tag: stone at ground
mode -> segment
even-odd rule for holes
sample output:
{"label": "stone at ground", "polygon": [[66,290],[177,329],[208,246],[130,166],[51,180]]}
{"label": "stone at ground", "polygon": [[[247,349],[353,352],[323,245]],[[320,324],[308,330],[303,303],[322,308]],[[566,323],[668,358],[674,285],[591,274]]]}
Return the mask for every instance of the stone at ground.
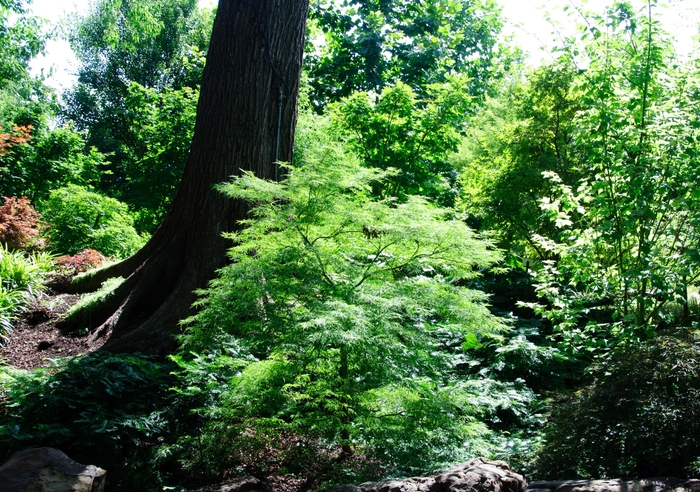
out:
{"label": "stone at ground", "polygon": [[271,488],[256,478],[251,476],[245,475],[221,484],[213,485],[200,488],[191,492],[271,492]]}
{"label": "stone at ground", "polygon": [[506,462],[489,460],[482,458],[476,458],[466,463],[458,465],[443,473],[429,477],[415,477],[397,480],[364,483],[358,486],[350,485],[342,485],[331,488],[326,492],[446,492],[461,491],[484,492],[521,492],[528,486],[524,476],[517,474]]}
{"label": "stone at ground", "polygon": [[0,469],[0,492],[103,492],[105,483],[106,470],[91,465],[83,465],[72,460],[59,450],[51,448],[34,448],[15,453]]}
{"label": "stone at ground", "polygon": [[700,480],[696,479],[692,479],[687,481],[669,488],[669,491],[676,492],[700,492]]}
{"label": "stone at ground", "polygon": [[612,479],[606,480],[579,480],[557,481],[539,481],[531,483],[524,492],[665,492],[700,492],[700,480],[690,480],[686,481],[673,477],[658,477],[654,478],[631,480]]}

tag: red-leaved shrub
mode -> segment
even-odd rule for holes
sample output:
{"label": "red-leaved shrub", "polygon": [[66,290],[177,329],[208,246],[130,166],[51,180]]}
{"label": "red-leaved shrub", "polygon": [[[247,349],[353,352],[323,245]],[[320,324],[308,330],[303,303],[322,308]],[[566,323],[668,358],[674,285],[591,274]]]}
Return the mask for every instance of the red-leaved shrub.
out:
{"label": "red-leaved shrub", "polygon": [[17,250],[36,249],[43,246],[38,236],[40,231],[39,221],[42,215],[35,210],[26,196],[20,198],[14,197],[3,197],[5,203],[0,206],[0,242],[11,250]]}
{"label": "red-leaved shrub", "polygon": [[84,250],[72,256],[67,255],[56,258],[55,261],[60,268],[68,270],[73,274],[80,273],[99,266],[107,259],[99,252],[93,249],[84,249]]}

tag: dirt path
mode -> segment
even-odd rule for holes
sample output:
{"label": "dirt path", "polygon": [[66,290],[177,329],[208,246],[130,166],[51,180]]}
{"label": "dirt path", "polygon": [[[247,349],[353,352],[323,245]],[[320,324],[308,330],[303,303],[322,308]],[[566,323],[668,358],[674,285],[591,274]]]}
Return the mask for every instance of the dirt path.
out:
{"label": "dirt path", "polygon": [[7,340],[3,341],[0,350],[0,362],[7,364],[20,369],[29,369],[50,366],[53,360],[90,352],[99,347],[88,345],[87,334],[80,336],[70,336],[61,332],[55,325],[62,315],[78,300],[80,296],[63,294],[59,295],[41,294],[39,298],[32,301],[26,311],[16,323],[14,330],[7,335]]}

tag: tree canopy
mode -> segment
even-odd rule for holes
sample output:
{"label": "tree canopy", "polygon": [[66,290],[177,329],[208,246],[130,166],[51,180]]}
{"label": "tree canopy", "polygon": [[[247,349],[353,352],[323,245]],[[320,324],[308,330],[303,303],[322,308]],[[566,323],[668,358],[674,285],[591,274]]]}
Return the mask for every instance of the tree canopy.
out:
{"label": "tree canopy", "polygon": [[328,102],[336,101],[357,91],[373,91],[379,94],[386,86],[402,82],[418,92],[429,84],[444,82],[447,75],[462,74],[468,78],[467,92],[473,96],[481,96],[487,91],[493,78],[498,76],[497,69],[501,52],[496,44],[502,25],[499,8],[493,0],[453,0],[437,1],[381,0],[327,0],[312,3],[311,18],[324,35],[320,47],[307,55],[307,63],[312,91],[312,103],[321,108]]}

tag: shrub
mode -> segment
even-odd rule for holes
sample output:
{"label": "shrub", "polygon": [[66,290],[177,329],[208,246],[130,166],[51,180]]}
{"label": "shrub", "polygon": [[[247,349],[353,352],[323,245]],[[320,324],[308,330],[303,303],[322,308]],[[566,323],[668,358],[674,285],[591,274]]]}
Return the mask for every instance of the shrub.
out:
{"label": "shrub", "polygon": [[4,462],[10,455],[19,450],[35,446],[58,447],[79,462],[94,464],[108,469],[111,487],[117,490],[162,491],[161,472],[156,459],[157,444],[162,443],[167,433],[169,420],[166,414],[170,409],[168,387],[172,384],[171,367],[144,356],[111,354],[102,353],[79,357],[58,362],[57,366],[26,371],[0,365],[0,418],[4,424],[0,428],[0,461]]}
{"label": "shrub", "polygon": [[644,343],[617,349],[592,367],[590,384],[554,404],[551,420],[545,431],[545,445],[539,457],[537,477],[543,479],[567,479],[591,477],[638,476],[686,476],[700,456],[700,444],[697,439],[700,429],[700,337],[697,332],[675,336],[662,336]]}
{"label": "shrub", "polygon": [[47,254],[37,253],[26,255],[18,251],[12,251],[5,246],[0,245],[0,337],[4,337],[12,328],[15,319],[33,293],[40,289],[44,274],[50,270],[52,266],[51,258]]}
{"label": "shrub", "polygon": [[48,233],[51,249],[60,254],[75,254],[87,248],[95,249],[108,257],[123,258],[135,253],[145,242],[145,238],[138,235],[133,226],[133,219],[129,214],[127,206],[115,199],[98,194],[76,185],[69,185],[51,192],[49,200],[42,205],[44,218],[49,225]]}
{"label": "shrub", "polygon": [[201,396],[202,435],[182,438],[186,447],[204,441],[205,461],[219,467],[251,462],[261,465],[260,449],[269,463],[285,453],[283,444],[292,438],[307,445],[305,462],[318,463],[330,456],[343,466],[354,457],[379,463],[390,473],[416,473],[495,451],[487,418],[501,411],[524,411],[533,394],[521,385],[465,374],[472,360],[470,351],[480,337],[499,336],[508,328],[487,311],[485,294],[473,288],[481,274],[500,259],[490,242],[476,235],[450,210],[438,208],[415,196],[402,201],[372,199],[371,186],[392,174],[363,167],[333,142],[315,149],[311,141],[323,142],[324,134],[308,132],[301,165],[286,168],[287,179],[280,183],[265,182],[247,173],[221,188],[227,195],[253,202],[250,220],[245,221],[246,228],[230,236],[236,245],[228,251],[231,261],[203,293],[199,310],[183,340],[186,353],[174,358],[182,368],[181,377],[188,382],[180,390]]}
{"label": "shrub", "polygon": [[11,250],[30,249],[43,245],[38,239],[40,230],[39,223],[41,216],[30,203],[28,198],[25,196],[20,198],[14,197],[3,197],[4,203],[0,208],[0,242]]}
{"label": "shrub", "polygon": [[[32,139],[31,133],[34,129],[33,125],[27,125],[25,126],[14,126],[11,133],[0,133],[0,155],[4,154],[12,147],[18,145],[24,145]],[[3,128],[0,124],[0,132]]]}
{"label": "shrub", "polygon": [[88,248],[72,256],[70,255],[66,255],[56,258],[55,261],[59,268],[70,274],[75,274],[82,273],[100,266],[106,259],[101,253],[93,249]]}

